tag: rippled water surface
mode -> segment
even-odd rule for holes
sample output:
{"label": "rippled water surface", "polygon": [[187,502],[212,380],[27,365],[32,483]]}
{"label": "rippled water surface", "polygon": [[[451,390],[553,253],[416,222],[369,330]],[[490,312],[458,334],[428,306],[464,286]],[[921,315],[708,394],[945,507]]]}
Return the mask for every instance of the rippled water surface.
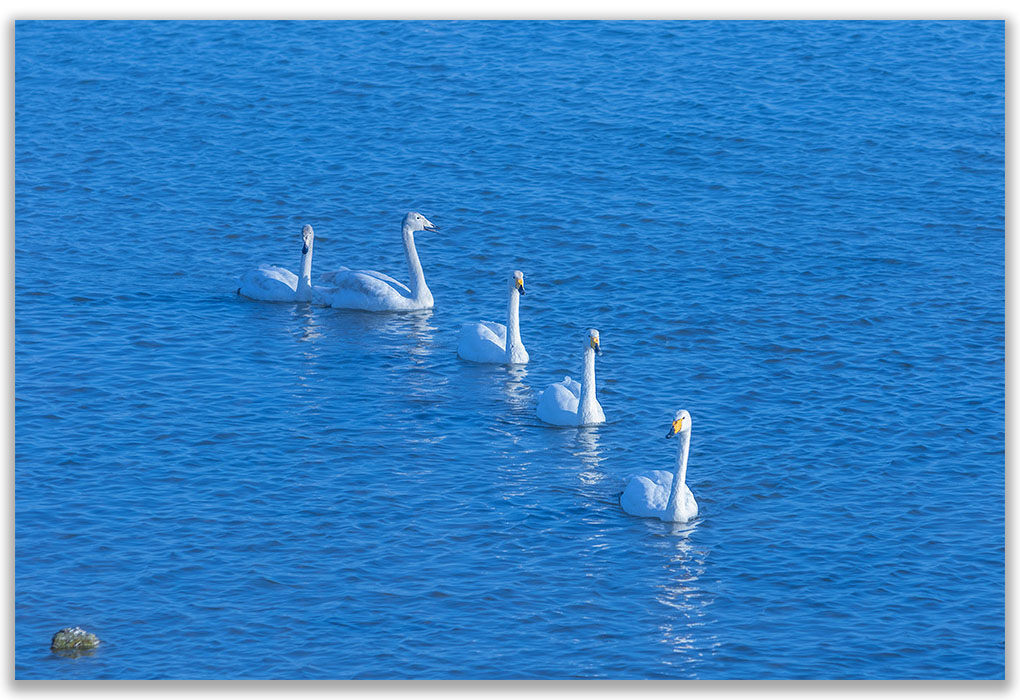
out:
{"label": "rippled water surface", "polygon": [[[18,23],[15,30],[16,326],[16,677],[21,678],[1002,678],[1004,674],[1004,23]],[[262,261],[297,267],[302,223],[316,227],[314,270],[370,266],[406,280],[399,218],[414,208],[443,228],[416,239],[436,309],[412,314],[377,314],[248,301],[235,295],[240,273]],[[629,474],[672,465],[675,443],[663,439],[676,408],[694,416],[688,479],[702,511],[687,527],[628,517],[617,502]],[[597,386],[609,423],[592,429],[549,429],[534,416],[537,393],[566,374],[579,375],[586,328],[602,331]],[[503,318],[508,271],[525,271],[521,334],[533,360],[524,368],[471,365],[454,354],[461,322]],[[94,654],[72,660],[49,653],[50,635],[77,623],[105,640]]]}

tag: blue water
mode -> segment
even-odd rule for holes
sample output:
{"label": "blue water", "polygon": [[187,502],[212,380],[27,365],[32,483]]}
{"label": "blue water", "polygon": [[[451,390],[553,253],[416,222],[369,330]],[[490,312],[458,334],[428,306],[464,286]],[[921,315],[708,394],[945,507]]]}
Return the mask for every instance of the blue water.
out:
{"label": "blue water", "polygon": [[[1004,370],[1004,22],[331,23],[16,23],[15,33],[16,678],[1004,678]],[[235,295],[239,274],[262,261],[297,267],[302,223],[316,227],[314,271],[367,266],[407,279],[398,225],[413,208],[443,229],[416,239],[436,309],[402,316],[253,302]],[[702,513],[687,527],[629,517],[617,502],[629,474],[672,465],[675,443],[663,439],[676,408],[694,416],[688,479]],[[549,383],[579,372],[586,328],[602,331],[597,386],[609,423],[594,429],[553,429],[536,420],[535,397]],[[525,271],[521,332],[532,359],[525,369],[470,365],[454,354],[461,322],[503,318],[508,271]],[[51,634],[79,624],[105,641],[94,654],[70,660],[48,651]]]}

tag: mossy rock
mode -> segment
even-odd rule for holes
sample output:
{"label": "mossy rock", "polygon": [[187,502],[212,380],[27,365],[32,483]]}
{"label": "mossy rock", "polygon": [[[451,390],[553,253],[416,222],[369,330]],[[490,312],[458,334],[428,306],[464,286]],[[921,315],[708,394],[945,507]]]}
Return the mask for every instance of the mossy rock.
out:
{"label": "mossy rock", "polygon": [[60,629],[53,637],[51,644],[51,650],[56,651],[80,651],[92,649],[98,645],[100,641],[97,636],[78,627]]}

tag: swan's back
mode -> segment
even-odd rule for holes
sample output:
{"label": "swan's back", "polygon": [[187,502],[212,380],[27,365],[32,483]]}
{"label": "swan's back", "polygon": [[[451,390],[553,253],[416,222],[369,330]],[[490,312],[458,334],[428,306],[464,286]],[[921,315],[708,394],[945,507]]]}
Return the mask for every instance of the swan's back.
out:
{"label": "swan's back", "polygon": [[[505,348],[505,343],[507,330],[505,325],[499,323],[487,321],[480,321],[477,325],[485,328],[493,337],[497,343]],[[464,324],[468,326],[473,324]]]}
{"label": "swan's back", "polygon": [[321,285],[328,286],[335,286],[337,276],[338,276],[351,271],[349,267],[343,266],[334,271],[323,273],[319,276],[318,280]]}
{"label": "swan's back", "polygon": [[483,321],[478,323],[465,323],[461,328],[458,345],[458,355],[466,360],[483,363],[502,363],[505,358],[505,350],[506,328],[501,324]]}
{"label": "swan's back", "polygon": [[563,387],[573,395],[574,399],[579,400],[581,387],[580,383],[568,376],[565,376],[563,381],[552,386],[558,385]]}
{"label": "swan's back", "polygon": [[538,417],[546,422],[559,425],[578,425],[577,413],[580,393],[580,384],[568,376],[563,381],[552,384],[539,396],[537,410]]}
{"label": "swan's back", "polygon": [[411,292],[407,286],[388,275],[374,270],[352,270],[346,267],[342,267],[335,271],[320,275],[320,283],[325,286],[351,286],[356,284],[359,276],[365,276],[381,281],[410,296]]}
{"label": "swan's back", "polygon": [[410,297],[411,291],[406,285],[385,274],[370,270],[340,270],[329,274],[330,280],[326,285],[371,295],[379,295],[397,292],[404,296]]}
{"label": "swan's back", "polygon": [[258,268],[246,271],[242,276],[238,293],[249,298],[265,301],[294,301],[298,283],[298,277],[288,270],[280,267],[268,265],[260,265]]}
{"label": "swan's back", "polygon": [[654,470],[649,473],[632,477],[620,499],[621,505],[627,513],[640,517],[659,517],[664,511],[667,505],[673,478],[673,473],[662,470]]}
{"label": "swan's back", "polygon": [[335,307],[369,310],[402,310],[406,308],[416,308],[413,303],[410,288],[385,274],[370,270],[359,270],[341,269],[334,272],[325,274],[320,278],[323,284],[320,294],[325,303]]}

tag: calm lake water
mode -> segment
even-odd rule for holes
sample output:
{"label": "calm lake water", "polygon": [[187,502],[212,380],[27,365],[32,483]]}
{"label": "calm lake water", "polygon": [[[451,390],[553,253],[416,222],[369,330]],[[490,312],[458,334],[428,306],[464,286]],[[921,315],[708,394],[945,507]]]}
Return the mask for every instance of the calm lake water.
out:
{"label": "calm lake water", "polygon": [[[18,22],[15,29],[15,490],[15,677],[20,678],[1004,678],[1005,623],[1004,22],[356,23]],[[368,266],[407,280],[399,226],[404,212],[417,209],[443,229],[416,239],[436,308],[401,316],[248,301],[235,294],[241,272],[262,262],[297,268],[302,224],[316,227],[313,272]],[[676,408],[693,414],[688,480],[702,513],[687,526],[629,517],[617,501],[630,474],[673,465],[675,442],[663,439]],[[597,390],[609,422],[593,429],[547,428],[534,416],[537,393],[566,374],[579,377],[586,328],[602,331]],[[503,319],[509,270],[526,273],[520,328],[532,362],[523,368],[471,365],[455,356],[461,322]],[[52,633],[79,624],[105,641],[94,654],[71,660],[48,651]]]}

